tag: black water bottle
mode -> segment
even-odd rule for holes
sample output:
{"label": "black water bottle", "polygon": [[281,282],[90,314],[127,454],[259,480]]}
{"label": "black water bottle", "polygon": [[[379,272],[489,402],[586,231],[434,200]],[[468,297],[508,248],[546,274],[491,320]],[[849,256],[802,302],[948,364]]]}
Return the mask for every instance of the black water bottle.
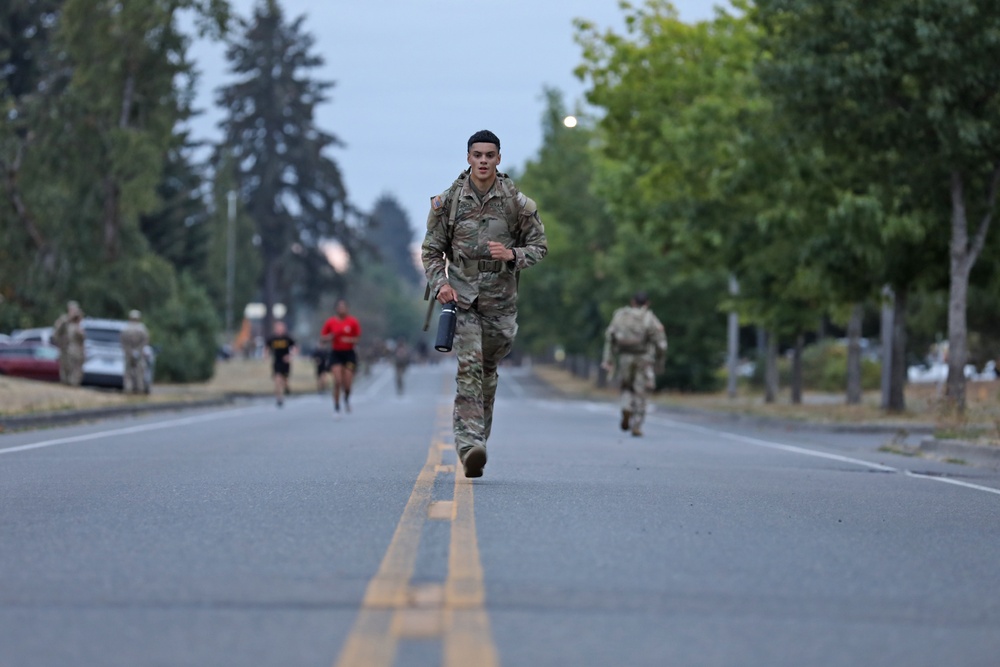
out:
{"label": "black water bottle", "polygon": [[452,351],[457,319],[457,302],[450,302],[443,305],[439,318],[436,340],[434,347],[437,351],[446,353]]}

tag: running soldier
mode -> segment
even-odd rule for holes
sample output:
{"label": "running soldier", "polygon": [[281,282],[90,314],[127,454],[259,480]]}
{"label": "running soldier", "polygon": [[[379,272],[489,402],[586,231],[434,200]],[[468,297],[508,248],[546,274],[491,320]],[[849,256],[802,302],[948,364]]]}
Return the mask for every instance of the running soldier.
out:
{"label": "running soldier", "polygon": [[471,135],[467,143],[467,162],[469,166],[444,193],[432,198],[422,250],[422,259],[430,293],[442,304],[457,302],[457,319],[454,347],[458,360],[453,418],[454,443],[466,477],[481,477],[487,460],[486,444],[491,432],[500,361],[510,353],[517,330],[517,273],[545,258],[548,249],[545,234],[534,203],[518,190],[510,178],[496,170],[501,161],[500,142],[494,133],[484,130]]}
{"label": "running soldier", "polygon": [[661,371],[668,345],[663,325],[648,307],[648,296],[643,292],[638,292],[632,299],[630,305],[619,309],[615,312],[605,334],[605,343],[602,358],[602,365],[609,373],[616,370],[621,389],[621,419],[620,426],[623,431],[631,430],[633,436],[641,436],[646,411],[647,395],[655,386],[655,371]]}
{"label": "running soldier", "polygon": [[272,373],[277,407],[283,407],[284,397],[289,392],[288,383],[291,366],[291,358],[296,346],[295,341],[287,333],[286,325],[280,321],[276,321],[273,327],[273,334],[266,342],[266,347],[272,359]]}

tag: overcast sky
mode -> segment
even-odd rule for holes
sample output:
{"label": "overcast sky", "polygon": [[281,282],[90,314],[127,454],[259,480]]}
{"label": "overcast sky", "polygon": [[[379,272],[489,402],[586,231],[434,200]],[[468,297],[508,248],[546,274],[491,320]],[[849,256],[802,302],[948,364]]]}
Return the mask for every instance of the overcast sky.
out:
{"label": "overcast sky", "polygon": [[[351,203],[368,212],[382,194],[392,194],[406,213],[418,239],[422,237],[430,197],[443,191],[465,167],[466,141],[478,129],[490,129],[501,138],[502,170],[519,169],[538,152],[541,142],[542,92],[547,85],[562,91],[569,108],[584,104],[585,87],[572,73],[581,60],[580,48],[574,41],[573,19],[586,18],[602,28],[621,30],[623,16],[616,0],[505,0],[496,3],[467,0],[280,0],[288,21],[306,14],[304,27],[316,40],[315,50],[326,62],[311,75],[335,83],[329,102],[317,109],[317,126],[339,138],[345,145],[330,152],[342,171]],[[218,142],[220,113],[215,104],[215,90],[229,81],[222,45],[198,41],[190,53],[201,73],[196,106],[204,112],[190,124],[194,138]],[[715,0],[674,0],[683,21],[692,22],[712,18]],[[249,17],[256,0],[230,0],[238,15]]]}

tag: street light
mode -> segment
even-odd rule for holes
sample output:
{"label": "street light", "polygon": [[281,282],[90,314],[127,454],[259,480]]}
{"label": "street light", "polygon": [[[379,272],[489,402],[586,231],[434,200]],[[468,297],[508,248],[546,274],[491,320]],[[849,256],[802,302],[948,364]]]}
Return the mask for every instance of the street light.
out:
{"label": "street light", "polygon": [[225,321],[227,336],[231,337],[233,332],[233,309],[235,282],[235,226],[237,194],[234,190],[229,190],[228,195],[227,249],[226,292],[226,306]]}
{"label": "street light", "polygon": [[578,122],[577,118],[571,115],[567,115],[563,120],[564,126],[568,128],[573,128],[577,126]]}

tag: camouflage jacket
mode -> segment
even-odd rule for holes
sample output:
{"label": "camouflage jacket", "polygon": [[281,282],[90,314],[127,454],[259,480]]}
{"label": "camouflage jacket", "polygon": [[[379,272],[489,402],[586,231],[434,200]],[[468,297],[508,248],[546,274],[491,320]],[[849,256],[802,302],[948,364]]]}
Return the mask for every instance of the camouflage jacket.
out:
{"label": "camouflage jacket", "polygon": [[[459,308],[467,309],[477,298],[480,312],[515,313],[516,309],[517,272],[538,262],[547,255],[547,240],[534,202],[518,191],[509,177],[501,173],[482,201],[469,183],[468,172],[463,172],[448,190],[432,199],[422,251],[422,260],[431,293],[435,295],[447,283],[457,292]],[[492,240],[514,250],[514,260],[507,262],[492,259],[487,246]]]}
{"label": "camouflage jacket", "polygon": [[602,357],[602,363],[610,363],[614,355],[623,354],[632,354],[641,355],[652,361],[660,362],[664,359],[667,348],[667,339],[663,325],[652,311],[645,307],[627,306],[616,310],[605,333],[605,344]]}

